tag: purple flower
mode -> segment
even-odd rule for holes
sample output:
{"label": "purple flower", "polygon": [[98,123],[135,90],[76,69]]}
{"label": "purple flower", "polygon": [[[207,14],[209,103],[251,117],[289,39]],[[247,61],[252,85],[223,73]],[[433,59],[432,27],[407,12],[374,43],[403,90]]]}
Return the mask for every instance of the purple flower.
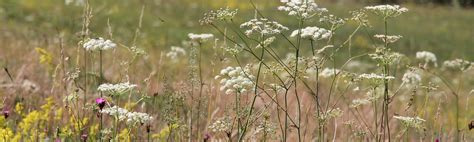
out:
{"label": "purple flower", "polygon": [[95,101],[97,105],[98,105],[101,110],[102,110],[102,109],[105,105],[106,104],[106,100],[103,98],[97,98]]}
{"label": "purple flower", "polygon": [[81,140],[85,142],[87,141],[88,137],[88,135],[86,134],[82,134],[81,136]]}
{"label": "purple flower", "polygon": [[206,133],[204,136],[204,142],[206,142],[210,140],[211,136],[209,133]]}
{"label": "purple flower", "polygon": [[10,114],[10,111],[8,109],[4,109],[2,112],[2,113],[6,120],[9,116]]}

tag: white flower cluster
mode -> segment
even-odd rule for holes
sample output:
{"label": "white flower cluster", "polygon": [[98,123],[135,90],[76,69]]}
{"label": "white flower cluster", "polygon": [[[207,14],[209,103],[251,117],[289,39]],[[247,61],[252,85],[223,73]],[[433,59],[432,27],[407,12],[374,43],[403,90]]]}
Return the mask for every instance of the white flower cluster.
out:
{"label": "white flower cluster", "polygon": [[130,84],[129,82],[124,82],[126,83],[112,84],[103,84],[99,85],[98,90],[102,92],[107,92],[111,94],[109,95],[119,95],[131,90],[136,87],[138,86],[134,84]]}
{"label": "white flower cluster", "polygon": [[378,80],[382,80],[386,79],[389,80],[396,79],[392,76],[386,76],[375,74],[376,73],[366,74],[365,73],[360,75],[359,74],[359,78],[364,79],[370,79],[368,80],[373,79]]}
{"label": "white flower cluster", "polygon": [[186,55],[186,51],[183,48],[175,46],[171,46],[171,52],[170,50],[167,54],[166,52],[166,57],[170,58],[171,60],[172,58],[172,61],[176,62],[178,58],[178,56],[182,56]]}
{"label": "white flower cluster", "polygon": [[237,14],[238,10],[239,9],[232,10],[228,8],[223,9],[223,8],[218,9],[220,10],[215,11],[211,11],[207,13],[205,13],[204,18],[202,18],[199,22],[202,24],[210,24],[214,22],[216,21],[214,20],[230,20]]}
{"label": "white flower cluster", "polygon": [[273,21],[268,21],[270,20],[263,18],[259,18],[261,19],[251,19],[251,20],[240,25],[240,28],[246,28],[245,34],[249,36],[252,34],[257,33],[261,35],[269,35],[278,34],[282,32],[283,31],[289,30],[288,28],[282,25],[277,22]]}
{"label": "white flower cluster", "polygon": [[200,42],[204,42],[209,40],[215,37],[214,36],[213,34],[199,34],[189,33],[188,36],[192,41]]}
{"label": "white flower cluster", "polygon": [[383,41],[384,42],[390,43],[394,43],[403,37],[399,35],[383,35],[377,34],[379,35],[375,35],[374,37],[379,39]]}
{"label": "white flower cluster", "polygon": [[381,85],[384,81],[385,80],[392,80],[396,78],[392,76],[387,76],[375,74],[376,73],[366,74],[365,73],[358,76],[358,78],[362,80],[368,80],[369,82],[372,86],[376,86]]}
{"label": "white flower cluster", "polygon": [[117,106],[112,106],[114,107],[108,107],[101,110],[100,109],[100,113],[107,114],[115,117],[120,121],[125,120],[127,117],[127,113],[128,115],[129,111],[123,108],[121,108]]}
{"label": "white flower cluster", "polygon": [[350,106],[350,107],[355,108],[362,105],[369,104],[371,101],[367,99],[356,99],[352,100],[352,102]]}
{"label": "white flower cluster", "polygon": [[[257,48],[268,47],[270,44],[274,42],[276,38],[273,36],[271,37],[270,37],[264,40],[263,43],[259,44],[255,47]],[[262,45],[263,44],[263,47]]]}
{"label": "white flower cluster", "polygon": [[403,13],[408,12],[408,9],[404,7],[402,7],[398,5],[378,5],[376,6],[369,6],[365,7],[365,9],[370,11],[376,14],[384,17],[385,18],[397,17]]}
{"label": "white flower cluster", "polygon": [[229,120],[228,118],[223,118],[223,119],[215,121],[215,122],[208,127],[208,128],[212,130],[210,131],[217,132],[230,132],[230,131],[232,128],[232,124]]}
{"label": "white flower cluster", "polygon": [[285,4],[284,6],[280,6],[279,5],[278,10],[288,12],[288,15],[292,16],[296,16],[301,19],[307,19],[313,17],[314,15],[321,14],[328,11],[326,8],[322,8],[317,5],[314,1],[315,0],[280,0]]}
{"label": "white flower cluster", "polygon": [[153,117],[146,113],[138,112],[131,112],[127,113],[127,119],[126,121],[129,125],[144,124],[152,121]]}
{"label": "white flower cluster", "polygon": [[331,14],[332,15],[326,15],[322,17],[321,17],[319,21],[324,23],[328,23],[335,26],[339,26],[345,24],[346,20],[345,22],[345,19],[342,19],[335,16]]}
{"label": "white flower cluster", "polygon": [[325,68],[320,72],[319,76],[326,78],[333,76],[334,76],[340,72],[342,70],[336,69]]}
{"label": "white flower cluster", "polygon": [[416,53],[416,58],[424,61],[425,63],[424,67],[428,66],[428,65],[430,62],[434,64],[435,67],[437,67],[437,59],[435,54],[431,52],[425,51],[421,51]]}
{"label": "white flower cluster", "polygon": [[106,50],[111,49],[116,47],[117,45],[110,40],[105,40],[104,38],[100,37],[99,38],[95,38],[87,40],[83,45],[83,49],[84,48],[89,51],[98,50]]}
{"label": "white flower cluster", "polygon": [[394,118],[400,120],[400,121],[405,127],[409,127],[414,128],[418,130],[422,130],[424,129],[424,125],[422,124],[426,121],[425,120],[418,117],[412,117],[398,116],[394,116]]}
{"label": "white flower cluster", "polygon": [[116,117],[117,120],[118,118],[118,121],[126,121],[126,123],[133,126],[137,124],[143,124],[148,123],[153,120],[153,117],[146,113],[136,112],[130,112],[127,110],[126,109],[115,106],[111,107],[105,108],[101,110],[100,109],[100,113],[107,114]]}
{"label": "white flower cluster", "polygon": [[222,78],[220,82],[221,86],[220,90],[224,92],[224,89],[226,94],[233,94],[237,93],[240,94],[252,89],[254,87],[254,83],[253,82],[254,76],[249,74],[250,71],[247,69],[243,69],[240,67],[228,67],[222,70],[221,69],[220,75],[216,76],[215,79],[217,79]]}
{"label": "white flower cluster", "polygon": [[474,63],[472,63],[469,61],[461,59],[456,59],[454,60],[450,60],[446,61],[443,63],[443,67],[450,69],[458,69],[462,71],[465,71],[471,69],[474,65]]}
{"label": "white flower cluster", "polygon": [[68,5],[74,4],[76,6],[81,6],[85,5],[85,0],[65,0],[65,4]]}
{"label": "white flower cluster", "polygon": [[412,85],[416,86],[420,84],[422,79],[420,75],[414,70],[409,70],[403,75],[402,80],[402,82],[410,86]]}
{"label": "white flower cluster", "polygon": [[334,108],[336,109],[332,109],[327,111],[323,113],[318,117],[319,121],[320,121],[324,123],[333,118],[339,117],[343,115],[343,111],[340,109],[338,108]]}
{"label": "white flower cluster", "polygon": [[[305,28],[293,31],[290,37],[295,37],[299,35],[302,37],[300,38],[306,38],[314,40],[320,40],[327,39],[332,35],[331,31],[327,30],[323,28],[315,27],[307,27]],[[301,30],[301,34],[300,32]]]}

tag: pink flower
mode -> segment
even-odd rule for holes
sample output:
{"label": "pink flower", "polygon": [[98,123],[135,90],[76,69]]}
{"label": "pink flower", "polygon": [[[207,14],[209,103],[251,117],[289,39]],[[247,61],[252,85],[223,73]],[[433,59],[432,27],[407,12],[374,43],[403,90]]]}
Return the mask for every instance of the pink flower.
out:
{"label": "pink flower", "polygon": [[95,101],[97,105],[98,105],[101,110],[102,110],[102,109],[105,105],[106,104],[106,100],[103,98],[97,98]]}

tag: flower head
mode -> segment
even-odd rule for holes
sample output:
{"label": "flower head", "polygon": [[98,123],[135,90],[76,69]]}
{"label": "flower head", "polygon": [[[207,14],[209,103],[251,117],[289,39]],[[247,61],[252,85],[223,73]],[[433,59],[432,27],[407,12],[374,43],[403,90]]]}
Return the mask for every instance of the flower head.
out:
{"label": "flower head", "polygon": [[106,50],[111,49],[116,47],[117,45],[110,40],[106,40],[101,37],[97,38],[95,38],[87,40],[83,45],[84,48],[89,51],[100,50]]}
{"label": "flower head", "polygon": [[10,110],[9,109],[5,109],[1,111],[3,112],[2,113],[5,119],[7,119],[8,118],[10,114]]}
{"label": "flower head", "polygon": [[214,36],[213,34],[206,34],[208,33],[203,34],[199,34],[189,33],[188,36],[192,41],[200,42],[204,42],[209,40],[215,37]]}
{"label": "flower head", "polygon": [[408,11],[408,9],[404,7],[402,7],[398,5],[379,5],[375,6],[369,6],[365,7],[365,9],[385,18],[389,18],[396,17]]}
{"label": "flower head", "polygon": [[300,38],[306,38],[314,40],[320,40],[327,39],[332,35],[331,31],[327,30],[323,28],[313,27],[307,27],[305,28],[296,30],[292,32],[291,37],[295,37],[299,35],[302,37]]}
{"label": "flower head", "polygon": [[134,84],[130,84],[129,82],[124,82],[126,83],[112,84],[101,84],[98,88],[98,90],[102,92],[107,92],[111,94],[108,94],[113,96],[116,95],[120,95],[127,92],[132,90],[134,88],[138,86]]}
{"label": "flower head", "polygon": [[425,64],[424,65],[425,67],[428,66],[429,63],[433,63],[436,68],[438,64],[437,63],[437,59],[435,54],[431,52],[425,51],[421,51],[416,53],[416,58],[421,60],[424,61]]}
{"label": "flower head", "polygon": [[328,9],[319,7],[314,1],[315,0],[281,0],[282,3],[284,3],[284,5],[278,7],[278,10],[288,12],[288,15],[293,16],[295,16],[300,19],[307,19],[312,17],[316,15],[320,15],[323,13],[327,12],[327,10]]}
{"label": "flower head", "polygon": [[414,70],[410,70],[408,71],[403,75],[402,82],[407,84],[408,85],[415,85],[415,86],[420,84],[421,82],[421,76]]}
{"label": "flower head", "polygon": [[95,101],[97,105],[97,107],[98,105],[100,109],[103,109],[104,105],[105,107],[106,101],[104,98],[97,98]]}
{"label": "flower head", "polygon": [[470,69],[474,66],[474,63],[472,63],[469,61],[461,59],[457,59],[453,60],[449,60],[444,62],[443,65],[444,68],[449,69],[464,71],[466,71]]}
{"label": "flower head", "polygon": [[403,37],[399,35],[375,35],[374,37],[379,39],[383,41],[384,42],[390,43],[394,43]]}
{"label": "flower head", "polygon": [[253,88],[254,82],[253,83],[254,76],[249,74],[249,69],[243,69],[240,67],[228,67],[226,68],[221,70],[220,74],[215,78],[217,79],[221,79],[220,84],[221,84],[221,88],[219,88],[223,91],[225,90],[226,95],[227,94],[232,94],[236,93],[240,94],[245,92]]}
{"label": "flower head", "polygon": [[289,30],[288,28],[282,25],[277,22],[273,21],[268,21],[270,20],[263,18],[259,18],[261,19],[251,19],[251,20],[240,25],[240,28],[242,28],[246,29],[245,34],[249,36],[253,34],[265,35],[269,36],[268,35],[278,34],[282,32],[283,31]]}
{"label": "flower head", "polygon": [[424,124],[425,120],[418,117],[412,117],[398,116],[394,116],[394,118],[399,120],[405,127],[409,127],[414,128],[418,130],[420,130],[424,129]]}

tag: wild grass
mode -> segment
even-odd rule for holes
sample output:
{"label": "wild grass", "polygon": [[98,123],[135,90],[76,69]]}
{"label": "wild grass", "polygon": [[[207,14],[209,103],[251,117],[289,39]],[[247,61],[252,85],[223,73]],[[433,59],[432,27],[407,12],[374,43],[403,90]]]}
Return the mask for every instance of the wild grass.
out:
{"label": "wild grass", "polygon": [[[404,4],[409,10],[398,15],[376,14],[358,3],[351,7],[329,2],[318,2],[319,8],[326,7],[330,12],[313,11],[314,16],[291,15],[276,8],[284,4],[279,2],[249,1],[244,2],[233,0],[216,2],[207,0],[153,1],[90,1],[82,5],[67,4],[50,1],[16,0],[0,1],[0,17],[2,26],[0,60],[0,92],[3,117],[0,117],[0,141],[470,141],[474,139],[472,131],[474,111],[470,102],[473,91],[472,45],[474,33],[469,31],[472,22],[473,10],[453,10],[442,7],[423,7]],[[255,18],[263,23],[273,21],[278,23],[269,23],[271,30],[251,28],[260,24],[253,22],[241,24]],[[320,31],[310,34],[311,38],[304,33],[316,29]],[[321,17],[336,15],[320,22]],[[400,39],[389,35],[402,35]],[[399,39],[391,42],[389,38]]]}

